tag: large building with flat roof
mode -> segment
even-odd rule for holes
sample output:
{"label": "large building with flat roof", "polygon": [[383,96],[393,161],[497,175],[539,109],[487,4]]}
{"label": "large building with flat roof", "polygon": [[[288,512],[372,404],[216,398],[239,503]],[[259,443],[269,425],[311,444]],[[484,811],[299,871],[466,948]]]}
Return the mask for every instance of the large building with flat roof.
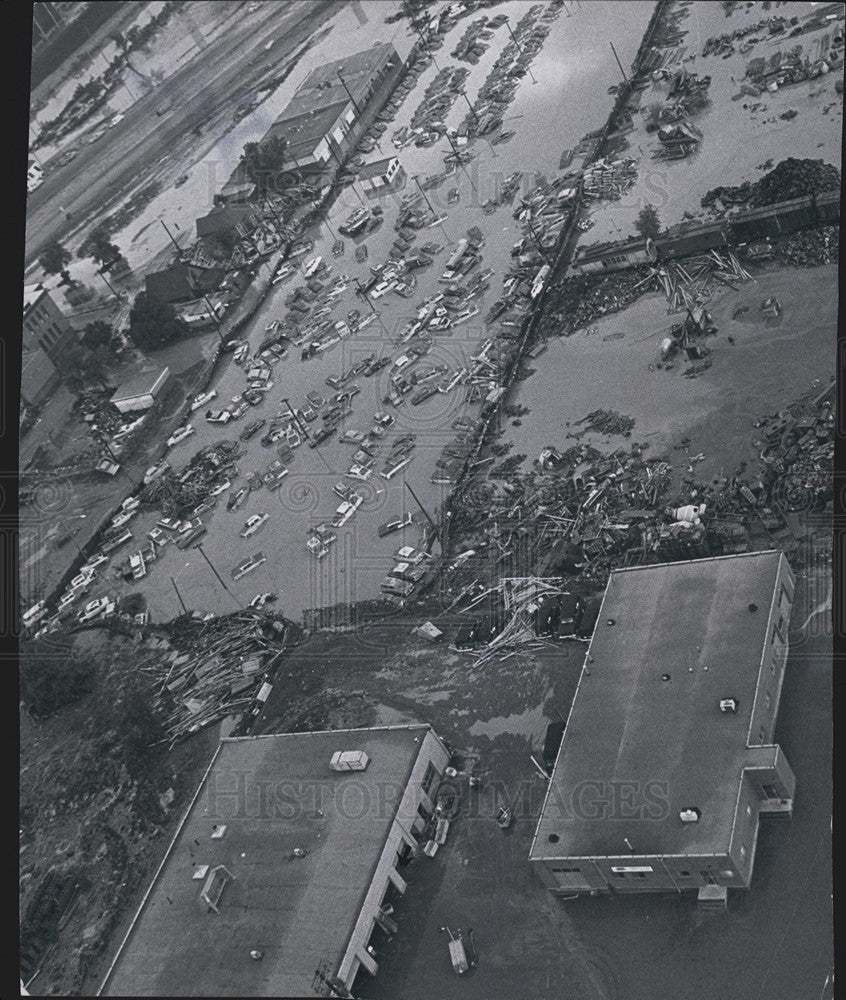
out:
{"label": "large building with flat roof", "polygon": [[[335,172],[353,149],[389,98],[402,73],[403,62],[391,43],[377,43],[368,49],[315,68],[302,83],[288,104],[261,140],[262,145],[277,136],[287,143],[284,171],[298,169],[310,174]],[[252,198],[256,187],[247,177],[243,164],[239,163],[219,194],[226,203],[235,203]]]}
{"label": "large building with flat roof", "polygon": [[556,894],[699,889],[700,899],[725,898],[728,889],[750,885],[761,814],[791,815],[796,779],[773,737],[787,654],[794,581],[785,556],[777,550],[616,570],[611,575],[557,756],[529,857],[547,887]]}
{"label": "large building with flat roof", "polygon": [[357,975],[375,974],[378,967],[368,948],[377,924],[385,919],[383,907],[389,892],[406,890],[398,868],[417,848],[417,838],[434,808],[433,799],[450,755],[444,744],[427,724],[223,739],[107,974],[99,994],[111,996],[349,996]]}

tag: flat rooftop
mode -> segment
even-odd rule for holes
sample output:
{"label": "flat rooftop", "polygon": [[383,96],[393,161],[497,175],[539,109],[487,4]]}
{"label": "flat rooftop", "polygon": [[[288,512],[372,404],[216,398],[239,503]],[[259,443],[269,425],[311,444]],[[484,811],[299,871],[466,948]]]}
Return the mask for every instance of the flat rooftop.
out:
{"label": "flat rooftop", "polygon": [[[378,43],[369,49],[338,59],[315,68],[297,90],[282,117],[288,117],[341,100],[349,100],[348,89],[355,101],[366,93],[376,72],[390,60],[398,64],[400,59],[391,43]],[[343,78],[343,83],[339,77],[339,72]]]}
{"label": "flat rooftop", "polygon": [[[343,956],[412,769],[430,726],[415,725],[383,728],[249,737],[222,741],[100,992],[107,996],[311,996],[315,969],[327,960],[334,972]],[[197,865],[225,866],[233,877],[224,887],[218,913],[210,912],[200,898],[205,880],[191,878]],[[364,772],[335,773],[328,765],[334,751],[365,750],[371,761]],[[227,827],[223,838],[211,839],[216,826]],[[250,958],[252,948],[264,952],[260,962]],[[308,852],[302,859],[293,855],[295,847]]]}
{"label": "flat rooftop", "polygon": [[[551,779],[530,855],[531,859],[617,856],[628,852],[623,839],[628,837],[638,855],[704,853],[728,846],[742,769],[752,758],[747,738],[782,553],[769,551],[619,570],[611,574]],[[598,797],[610,792],[612,782],[635,783],[641,790],[650,782],[666,782],[670,796],[665,818],[625,818],[618,809],[612,818],[590,817]],[[679,823],[679,811],[693,805],[702,812],[697,823]],[[731,696],[739,701],[736,713],[721,713],[718,701]],[[550,843],[548,834],[558,834],[558,842]]]}
{"label": "flat rooftop", "polygon": [[111,402],[123,400],[149,394],[157,388],[163,377],[169,375],[169,368],[165,367],[142,373],[120,385],[111,398]]}

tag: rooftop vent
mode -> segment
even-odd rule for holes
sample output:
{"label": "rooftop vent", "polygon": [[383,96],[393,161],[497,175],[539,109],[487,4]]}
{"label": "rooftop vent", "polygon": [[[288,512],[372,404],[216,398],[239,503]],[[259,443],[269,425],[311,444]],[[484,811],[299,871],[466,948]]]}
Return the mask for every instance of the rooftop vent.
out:
{"label": "rooftop vent", "polygon": [[728,713],[733,713],[737,711],[738,703],[735,698],[724,698],[720,700],[719,705],[721,712]]}
{"label": "rooftop vent", "polygon": [[679,814],[680,818],[683,823],[693,823],[698,822],[701,814],[699,809],[694,807],[682,809]]}
{"label": "rooftop vent", "polygon": [[758,610],[758,606],[757,604],[753,602],[748,605],[748,609],[750,613],[754,613]]}
{"label": "rooftop vent", "polygon": [[552,843],[558,843],[560,838],[558,834],[554,833],[548,834],[548,841]]}
{"label": "rooftop vent", "polygon": [[217,824],[212,827],[211,839],[221,839],[225,836],[227,829],[227,825],[217,825]]}
{"label": "rooftop vent", "polygon": [[234,877],[225,866],[221,865],[214,868],[208,876],[201,892],[201,900],[205,902],[211,910],[219,914],[219,904],[224,888],[228,881],[233,879]]}
{"label": "rooftop vent", "polygon": [[362,771],[366,769],[369,763],[369,758],[365,751],[357,750],[359,751],[338,751],[333,754],[330,761],[330,769],[337,771]]}
{"label": "rooftop vent", "polygon": [[209,869],[209,865],[198,865],[195,869],[192,876],[194,880],[204,879],[207,874]]}

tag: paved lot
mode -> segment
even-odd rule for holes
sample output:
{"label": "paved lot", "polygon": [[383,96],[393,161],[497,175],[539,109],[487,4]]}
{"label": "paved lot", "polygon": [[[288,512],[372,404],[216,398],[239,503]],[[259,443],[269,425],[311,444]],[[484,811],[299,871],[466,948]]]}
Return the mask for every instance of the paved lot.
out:
{"label": "paved lot", "polygon": [[[830,854],[831,746],[831,636],[824,631],[828,618],[820,613],[805,630],[794,630],[776,737],[796,773],[798,789],[793,821],[765,820],[761,825],[752,888],[731,898],[728,911],[704,917],[691,896],[598,897],[566,902],[553,899],[537,881],[526,859],[535,821],[530,812],[543,785],[518,741],[500,736],[489,756],[490,777],[505,781],[513,794],[523,787],[526,812],[506,834],[495,827],[490,790],[481,789],[478,802],[465,797],[446,844],[434,859],[421,857],[408,868],[409,889],[393,914],[401,930],[381,948],[379,976],[359,978],[357,993],[373,1000],[431,998],[578,997],[582,1000],[653,1000],[657,997],[721,1000],[733,996],[759,1000],[792,1000],[818,997],[833,964]],[[444,927],[474,929],[480,964],[466,977],[455,976],[449,963]],[[800,581],[794,627],[805,620],[804,581]]]}

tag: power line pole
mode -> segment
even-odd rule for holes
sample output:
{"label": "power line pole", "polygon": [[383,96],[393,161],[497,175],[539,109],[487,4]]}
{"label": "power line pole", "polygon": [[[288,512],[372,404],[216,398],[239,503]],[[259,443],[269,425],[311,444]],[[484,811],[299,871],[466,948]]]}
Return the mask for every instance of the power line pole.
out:
{"label": "power line pole", "polygon": [[187,609],[178,589],[174,577],[170,575],[170,580],[172,584],[177,597],[181,606],[183,613],[187,613]]}
{"label": "power line pole", "polygon": [[[507,18],[505,24],[510,35],[519,52],[523,55],[524,51],[513,31]],[[531,70],[530,65],[527,64],[526,68],[532,80],[533,85],[537,83],[537,81],[534,77]]]}
{"label": "power line pole", "polygon": [[620,61],[613,43],[609,41],[610,45],[616,61],[620,70],[624,83],[626,82],[627,78],[624,70]]}
{"label": "power line pole", "polygon": [[243,610],[243,607],[238,599],[229,589],[205,553],[201,545],[197,544],[197,548],[201,555],[209,566],[225,591],[231,596],[239,608]]}
{"label": "power line pole", "polygon": [[404,480],[404,484],[437,535],[438,527],[421,502],[410,485],[407,480]]}
{"label": "power line pole", "polygon": [[[424,190],[420,184],[418,176],[416,174],[413,178],[425,201],[429,209],[436,220],[440,218],[426,195]],[[453,245],[454,242],[446,231],[442,221],[438,221],[438,225],[447,241],[448,245]]]}

